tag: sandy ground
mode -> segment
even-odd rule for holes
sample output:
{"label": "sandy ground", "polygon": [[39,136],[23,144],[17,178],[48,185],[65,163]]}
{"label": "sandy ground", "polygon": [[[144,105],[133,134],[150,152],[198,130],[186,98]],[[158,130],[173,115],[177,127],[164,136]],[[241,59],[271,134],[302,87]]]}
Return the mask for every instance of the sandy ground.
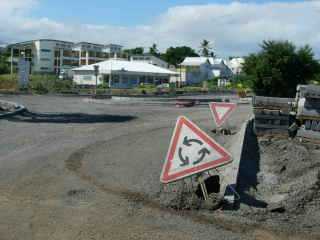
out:
{"label": "sandy ground", "polygon": [[[278,215],[270,216],[264,202],[266,198],[264,194],[261,201],[250,189],[258,188],[258,171],[253,165],[249,172],[242,170],[242,180],[240,192],[244,197],[236,210],[202,211],[179,211],[161,206],[159,200],[161,188],[159,177],[163,162],[176,119],[180,114],[188,117],[208,133],[214,128],[209,109],[205,107],[199,107],[178,109],[168,106],[121,103],[96,104],[85,101],[81,98],[62,98],[45,96],[2,96],[1,99],[18,102],[26,106],[32,113],[6,120],[0,120],[0,217],[0,240],[19,239],[169,239],[302,239],[317,239],[317,235],[312,235],[304,230],[292,232],[268,223],[271,217],[279,218]],[[251,112],[249,105],[240,105],[230,122],[237,132],[242,124],[250,116]],[[217,141],[228,148],[232,143],[225,137],[211,134]],[[249,164],[256,160],[255,151],[248,151],[245,156],[252,159]],[[251,150],[254,146],[251,141],[247,148]],[[250,184],[244,184],[246,177],[250,179]],[[256,186],[251,182],[256,178]],[[266,211],[264,219],[261,211]],[[252,212],[256,213],[254,218]]]}

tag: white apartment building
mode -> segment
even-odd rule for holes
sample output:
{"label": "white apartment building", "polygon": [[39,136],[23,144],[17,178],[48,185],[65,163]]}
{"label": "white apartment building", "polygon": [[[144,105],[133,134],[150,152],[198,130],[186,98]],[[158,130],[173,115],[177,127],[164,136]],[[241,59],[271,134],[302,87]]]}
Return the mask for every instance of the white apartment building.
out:
{"label": "white apartment building", "polygon": [[157,57],[150,54],[144,54],[142,55],[134,55],[130,57],[130,60],[133,61],[138,61],[147,63],[160,67],[169,69],[169,64],[165,61]]}
{"label": "white apartment building", "polygon": [[38,39],[40,40],[35,40],[17,43],[9,45],[8,46],[11,52],[11,56],[9,60],[11,64],[11,73],[15,70],[18,60],[22,57],[31,62],[30,67],[30,72],[35,73],[58,73],[62,70],[67,70],[84,65],[100,62],[115,56],[121,53],[122,45],[112,44],[105,45],[83,42],[78,43],[49,39]]}

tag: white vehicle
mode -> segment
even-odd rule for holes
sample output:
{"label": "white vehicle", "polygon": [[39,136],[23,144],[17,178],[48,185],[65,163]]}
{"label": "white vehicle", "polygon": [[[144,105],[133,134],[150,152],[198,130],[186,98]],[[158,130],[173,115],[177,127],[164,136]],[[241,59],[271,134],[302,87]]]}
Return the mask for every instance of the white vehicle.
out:
{"label": "white vehicle", "polygon": [[63,80],[66,78],[66,74],[67,74],[65,70],[63,69],[62,69],[59,74],[58,79]]}
{"label": "white vehicle", "polygon": [[320,87],[315,85],[298,85],[297,90],[295,105],[296,109],[296,118],[302,126],[304,126],[305,130],[309,130],[319,132],[320,130]]}

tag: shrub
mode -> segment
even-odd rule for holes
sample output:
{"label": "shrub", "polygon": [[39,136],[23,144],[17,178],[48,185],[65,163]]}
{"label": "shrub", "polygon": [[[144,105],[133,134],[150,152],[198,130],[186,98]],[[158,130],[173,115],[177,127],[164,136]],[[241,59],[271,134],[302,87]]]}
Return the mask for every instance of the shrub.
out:
{"label": "shrub", "polygon": [[57,80],[56,82],[55,80],[54,87],[54,91],[57,92],[61,92],[70,91],[72,89],[73,85],[73,84],[72,80]]}
{"label": "shrub", "polygon": [[37,79],[32,79],[32,80],[29,85],[30,88],[32,92],[36,93],[37,94],[46,94],[50,91],[49,90],[48,88],[44,82],[44,81]]}

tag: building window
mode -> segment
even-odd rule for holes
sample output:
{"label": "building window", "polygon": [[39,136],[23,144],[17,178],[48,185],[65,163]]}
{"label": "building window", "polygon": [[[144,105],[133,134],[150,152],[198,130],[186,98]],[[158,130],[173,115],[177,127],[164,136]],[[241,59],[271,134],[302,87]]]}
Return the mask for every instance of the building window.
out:
{"label": "building window", "polygon": [[50,69],[46,67],[42,67],[39,69],[44,70],[48,70]]}
{"label": "building window", "polygon": [[154,80],[152,76],[148,76],[147,83],[149,84],[153,84]]}
{"label": "building window", "polygon": [[81,57],[86,57],[86,52],[84,51],[81,52]]}
{"label": "building window", "polygon": [[82,80],[87,81],[91,81],[92,80],[92,76],[90,75],[83,75],[82,78]]}
{"label": "building window", "polygon": [[103,81],[105,82],[109,82],[109,75],[103,75]]}
{"label": "building window", "polygon": [[52,51],[49,49],[41,49],[41,52],[48,52],[48,53]]}
{"label": "building window", "polygon": [[55,51],[55,58],[60,57],[60,51]]}
{"label": "building window", "polygon": [[132,86],[133,85],[137,85],[138,84],[138,80],[136,79],[131,79]]}
{"label": "building window", "polygon": [[63,52],[63,56],[66,57],[73,57],[72,51],[68,50],[64,50]]}
{"label": "building window", "polygon": [[40,61],[48,61],[46,62],[51,61],[50,59],[46,58],[40,58]]}
{"label": "building window", "polygon": [[60,65],[60,61],[56,59],[54,62],[55,67],[56,66]]}
{"label": "building window", "polygon": [[111,77],[112,81],[111,79],[112,84],[119,84],[119,75],[112,75],[112,79]]}
{"label": "building window", "polygon": [[124,84],[128,84],[128,80],[129,80],[128,76],[125,76],[125,74],[122,78],[122,83]]}
{"label": "building window", "polygon": [[89,57],[96,57],[96,53],[92,51],[89,52]]}
{"label": "building window", "polygon": [[140,79],[140,83],[146,83],[146,76],[141,76]]}
{"label": "building window", "polygon": [[64,59],[62,63],[62,65],[69,66],[78,66],[79,64],[80,63],[76,60],[74,60]]}

